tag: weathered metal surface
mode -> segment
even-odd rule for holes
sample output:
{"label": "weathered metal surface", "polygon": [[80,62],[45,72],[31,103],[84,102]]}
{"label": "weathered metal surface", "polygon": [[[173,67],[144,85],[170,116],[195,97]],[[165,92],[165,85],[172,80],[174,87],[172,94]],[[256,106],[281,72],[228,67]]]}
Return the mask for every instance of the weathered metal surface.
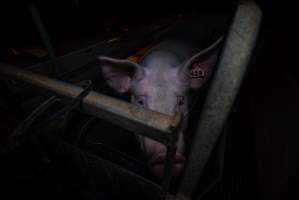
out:
{"label": "weathered metal surface", "polygon": [[[180,125],[181,121],[180,115],[172,117],[164,114],[148,110],[142,108],[120,100],[92,91],[82,100],[82,105],[81,107],[82,111],[105,120],[129,130],[158,141],[167,145],[171,145],[172,143],[173,132],[175,132]],[[58,80],[53,79],[25,70],[5,64],[0,64],[0,73],[4,75],[30,84],[55,94],[69,101],[70,100],[76,98],[83,90],[83,88]]]}
{"label": "weathered metal surface", "polygon": [[205,166],[210,156],[216,142],[223,128],[228,117],[232,106],[237,94],[246,71],[249,60],[256,41],[262,14],[261,11],[257,5],[251,1],[241,1],[237,9],[236,13],[225,42],[223,51],[209,91],[201,114],[199,123],[193,141],[191,149],[177,197],[180,199],[191,199],[194,191],[198,183]]}

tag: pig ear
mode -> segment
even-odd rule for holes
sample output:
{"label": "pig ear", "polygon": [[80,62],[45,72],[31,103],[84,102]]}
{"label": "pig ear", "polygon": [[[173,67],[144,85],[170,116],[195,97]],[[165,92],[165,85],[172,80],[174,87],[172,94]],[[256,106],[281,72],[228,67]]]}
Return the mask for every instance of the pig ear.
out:
{"label": "pig ear", "polygon": [[209,79],[215,66],[217,63],[218,55],[220,51],[220,45],[224,37],[220,37],[217,41],[212,44],[212,45],[191,57],[184,65],[180,72],[179,72],[181,77],[183,81],[190,81],[190,88],[196,90],[196,89],[200,89]]}
{"label": "pig ear", "polygon": [[141,67],[137,64],[128,60],[118,59],[111,58],[103,56],[99,56],[101,57],[97,57],[102,73],[103,77],[106,81],[109,86],[117,92],[120,93],[125,93],[129,91],[131,87],[131,84],[133,77],[140,78],[141,78],[142,74],[141,73]]}

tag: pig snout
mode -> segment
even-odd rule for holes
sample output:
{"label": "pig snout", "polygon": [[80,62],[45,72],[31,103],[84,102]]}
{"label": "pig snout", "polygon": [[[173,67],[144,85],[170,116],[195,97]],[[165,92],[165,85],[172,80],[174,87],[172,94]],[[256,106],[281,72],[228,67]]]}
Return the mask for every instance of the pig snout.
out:
{"label": "pig snout", "polygon": [[[160,153],[157,155],[155,155],[150,159],[149,164],[150,171],[156,176],[160,178],[163,178],[164,174],[164,170],[166,161],[166,151],[161,153]],[[183,168],[184,167],[185,159],[184,155],[177,153],[175,156],[174,161],[172,167],[172,175],[174,176],[178,176],[180,175]]]}
{"label": "pig snout", "polygon": [[[148,158],[149,156],[148,163],[149,169],[153,175],[157,176],[155,177],[163,178],[164,174],[164,170],[167,157],[167,149],[165,145],[149,139],[145,139],[145,147],[148,153]],[[176,153],[172,167],[172,176],[179,176],[181,173],[186,159],[184,155],[183,154],[180,142],[178,142],[177,150]]]}

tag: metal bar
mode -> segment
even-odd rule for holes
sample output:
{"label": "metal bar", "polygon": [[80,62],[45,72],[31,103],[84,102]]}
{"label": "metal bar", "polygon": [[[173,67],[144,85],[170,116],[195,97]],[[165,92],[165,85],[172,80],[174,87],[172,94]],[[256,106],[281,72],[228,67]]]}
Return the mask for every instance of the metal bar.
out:
{"label": "metal bar", "polygon": [[[140,196],[143,194],[147,195],[145,199],[151,200],[153,199],[157,199],[161,191],[161,188],[158,184],[148,180],[143,177],[132,172],[108,160],[106,160],[85,150],[79,149],[74,146],[48,134],[44,134],[36,142],[41,148],[46,150],[46,157],[48,154],[50,159],[60,158],[67,159],[69,163],[73,163],[76,164],[77,168],[80,168],[79,173],[84,172],[84,176],[87,175],[89,181],[85,181],[89,188],[91,187],[93,191],[98,189],[97,185],[106,184],[111,191],[116,191],[124,195],[132,196]],[[89,199],[97,199],[95,198],[86,198]],[[90,196],[95,197],[95,194]]]}
{"label": "metal bar", "polygon": [[[163,199],[165,199],[170,186],[170,185],[172,178],[172,168],[174,161],[176,153],[177,147],[176,143],[177,145],[178,134],[182,124],[182,120],[181,122],[178,126],[177,125],[175,130],[173,130],[173,134],[172,141],[170,142],[171,144],[167,146],[166,163],[165,161],[164,170],[164,178],[161,187],[162,187],[162,191],[160,197]],[[181,116],[179,119],[180,114],[178,114],[176,115],[177,119],[175,120],[180,120]]]}
{"label": "metal bar", "polygon": [[223,51],[209,91],[201,114],[199,123],[196,131],[188,160],[177,196],[180,199],[191,199],[193,191],[195,190],[205,166],[210,156],[218,137],[222,131],[225,123],[237,94],[246,71],[249,60],[253,50],[258,33],[262,15],[261,11],[257,5],[251,1],[241,1],[238,6],[233,22],[230,27],[227,38],[225,42]]}
{"label": "metal bar", "polygon": [[35,5],[31,3],[28,7],[31,14],[33,20],[39,32],[41,37],[44,44],[48,50],[51,61],[53,65],[53,72],[56,76],[60,71],[60,68],[58,63],[57,60],[53,46],[51,44],[49,37],[41,19],[39,12]]}
{"label": "metal bar", "polygon": [[[82,100],[82,105],[81,107],[82,111],[120,126],[128,130],[132,131],[160,142],[166,145],[171,145],[174,136],[173,131],[179,127],[181,123],[181,117],[179,114],[175,116],[170,116],[153,111],[147,110],[138,106],[92,91]],[[59,96],[68,101],[77,97],[83,90],[83,88],[58,80],[50,78],[25,70],[9,65],[0,62],[0,74],[25,82]]]}
{"label": "metal bar", "polygon": [[52,105],[59,100],[57,98],[56,96],[52,96],[41,104],[36,108],[33,111],[16,129],[12,135],[14,137],[19,137],[26,133],[26,132],[34,122],[36,119],[38,117],[43,113]]}
{"label": "metal bar", "polygon": [[165,199],[164,198],[166,197],[168,190],[169,189],[172,177],[172,167],[174,160],[176,152],[176,145],[172,145],[168,147],[167,146],[167,151],[166,160],[164,168],[164,178],[161,186],[162,188],[161,198]]}

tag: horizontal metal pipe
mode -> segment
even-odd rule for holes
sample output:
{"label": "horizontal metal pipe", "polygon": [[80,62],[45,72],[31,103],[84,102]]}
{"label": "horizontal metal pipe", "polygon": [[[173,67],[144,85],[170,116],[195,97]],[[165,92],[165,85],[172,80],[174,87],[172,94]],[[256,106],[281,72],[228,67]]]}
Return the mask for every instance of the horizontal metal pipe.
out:
{"label": "horizontal metal pipe", "polygon": [[257,5],[251,1],[241,1],[238,7],[233,21],[230,27],[217,68],[201,114],[199,123],[194,137],[193,142],[182,180],[177,197],[180,199],[191,199],[193,192],[196,188],[204,168],[209,158],[219,136],[222,131],[229,114],[234,101],[238,92],[248,64],[258,33],[262,15],[261,11]]}
{"label": "horizontal metal pipe", "polygon": [[[180,125],[181,121],[181,115],[170,116],[160,113],[148,110],[114,98],[92,91],[83,99],[81,109],[85,112],[99,118],[120,126],[126,129],[150,138],[170,146],[174,133]],[[55,94],[67,100],[75,99],[83,90],[83,88],[73,85],[69,83],[54,79],[12,66],[0,62],[0,74],[28,83],[34,86]]]}

